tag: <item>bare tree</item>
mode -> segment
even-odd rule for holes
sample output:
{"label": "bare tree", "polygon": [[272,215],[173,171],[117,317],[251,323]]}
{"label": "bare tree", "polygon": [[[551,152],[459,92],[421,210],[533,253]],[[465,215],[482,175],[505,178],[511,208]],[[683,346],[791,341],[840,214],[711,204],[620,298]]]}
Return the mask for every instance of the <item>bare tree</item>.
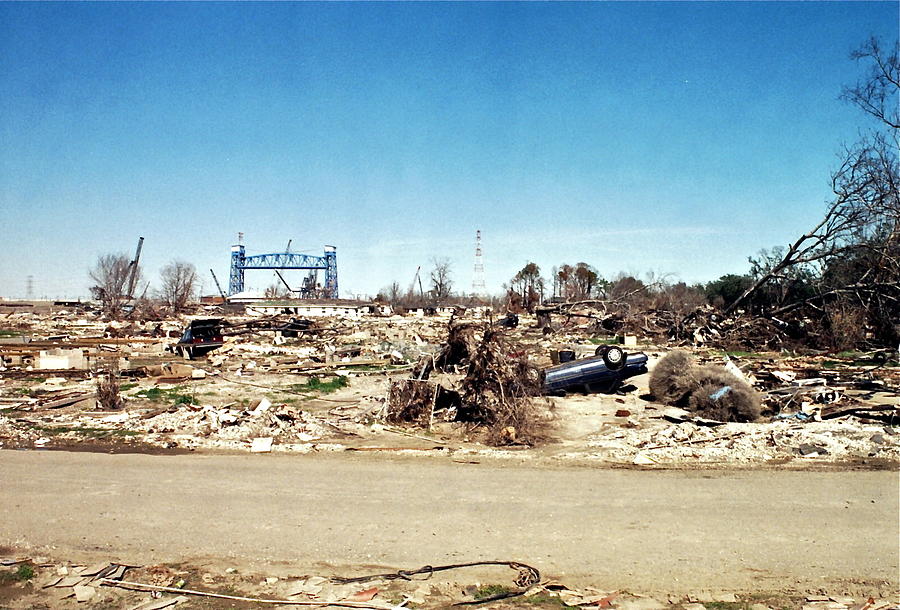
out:
{"label": "bare tree", "polygon": [[291,298],[291,292],[280,282],[274,282],[264,290],[264,297],[268,299],[273,299],[282,300]]}
{"label": "bare tree", "polygon": [[868,252],[867,258],[876,264],[852,285],[832,287],[805,302],[848,291],[857,295],[868,308],[874,301],[892,303],[890,311],[895,311],[900,298],[900,263],[897,252],[900,239],[900,212],[898,156],[898,134],[900,127],[898,116],[898,93],[900,89],[900,65],[896,42],[889,52],[884,50],[877,39],[873,38],[851,55],[852,59],[869,61],[870,67],[865,80],[843,91],[842,97],[876,119],[878,128],[864,135],[858,143],[844,149],[841,162],[831,179],[834,198],[819,222],[780,252],[780,260],[770,259],[764,267],[757,266],[755,280],[726,310],[731,312],[769,281],[788,281],[797,275],[795,270],[804,267],[822,277],[827,269],[843,259],[858,258]]}
{"label": "bare tree", "polygon": [[436,302],[441,302],[447,299],[451,295],[452,284],[451,273],[452,275],[451,264],[448,258],[437,259],[432,259],[433,267],[430,275],[431,283],[431,293]]}
{"label": "bare tree", "polygon": [[890,51],[885,51],[876,37],[872,37],[850,56],[857,61],[869,61],[869,69],[865,79],[857,82],[856,86],[843,88],[841,97],[875,118],[886,126],[895,130],[900,129],[900,109],[896,99],[898,88],[900,88],[900,59],[898,59],[898,47],[896,43]]}
{"label": "bare tree", "polygon": [[141,269],[132,267],[130,259],[124,254],[106,254],[99,257],[93,269],[89,270],[89,276],[93,284],[90,288],[91,293],[94,298],[100,301],[103,313],[114,318],[121,315],[123,306],[128,299],[127,290],[133,273],[135,278],[132,283],[137,284],[141,277]]}
{"label": "bare tree", "polygon": [[403,296],[403,291],[398,281],[393,281],[386,291],[386,296],[389,303],[393,305],[399,303]]}
{"label": "bare tree", "polygon": [[197,281],[195,265],[184,261],[174,260],[161,269],[161,283],[160,296],[164,303],[176,312],[183,311],[194,295]]}

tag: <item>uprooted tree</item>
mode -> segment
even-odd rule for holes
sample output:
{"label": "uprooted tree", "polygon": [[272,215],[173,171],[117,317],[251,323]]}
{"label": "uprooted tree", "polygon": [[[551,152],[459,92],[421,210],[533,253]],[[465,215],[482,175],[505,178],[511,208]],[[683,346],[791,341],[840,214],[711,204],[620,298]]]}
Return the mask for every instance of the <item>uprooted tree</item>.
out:
{"label": "uprooted tree", "polygon": [[[451,320],[446,341],[437,355],[424,357],[413,370],[410,378],[392,383],[384,417],[391,423],[411,423],[429,427],[435,419],[460,422],[483,429],[489,443],[497,445],[520,444],[536,444],[544,438],[549,421],[546,406],[536,399],[541,393],[541,375],[523,353],[513,356],[519,349],[505,338],[502,329],[474,323],[458,323]],[[456,390],[428,381],[432,372],[450,373],[465,370]]]}
{"label": "uprooted tree", "polygon": [[93,283],[90,289],[92,296],[100,302],[103,313],[111,317],[118,317],[122,312],[123,307],[131,297],[129,290],[139,283],[141,278],[141,268],[124,254],[105,254],[98,257],[96,264],[89,272],[90,279]]}
{"label": "uprooted tree", "polygon": [[878,343],[896,345],[900,337],[900,214],[898,155],[900,148],[900,117],[898,113],[898,94],[900,90],[900,66],[897,43],[886,49],[873,37],[850,57],[867,63],[868,71],[864,79],[843,91],[842,97],[876,120],[875,125],[855,144],[844,148],[839,165],[830,178],[834,196],[821,220],[787,247],[765,253],[753,263],[753,282],[726,308],[727,313],[746,306],[764,289],[773,290],[778,298],[763,300],[765,313],[780,314],[803,307],[816,311],[828,326],[836,346],[844,341],[848,332],[859,334],[862,324],[871,328]]}

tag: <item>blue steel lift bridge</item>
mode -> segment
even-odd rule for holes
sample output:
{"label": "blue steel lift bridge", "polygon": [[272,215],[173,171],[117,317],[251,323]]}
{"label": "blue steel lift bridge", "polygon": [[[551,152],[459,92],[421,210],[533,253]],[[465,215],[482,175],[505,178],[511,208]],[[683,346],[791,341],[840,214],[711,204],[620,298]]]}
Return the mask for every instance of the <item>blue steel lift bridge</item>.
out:
{"label": "blue steel lift bridge", "polygon": [[244,244],[232,245],[229,290],[229,296],[242,292],[244,288],[244,276],[245,270],[308,270],[314,273],[322,269],[325,273],[325,280],[322,292],[325,298],[338,299],[338,284],[336,258],[336,248],[332,246],[325,246],[324,255],[320,257],[311,255],[289,252],[265,254],[247,256]]}

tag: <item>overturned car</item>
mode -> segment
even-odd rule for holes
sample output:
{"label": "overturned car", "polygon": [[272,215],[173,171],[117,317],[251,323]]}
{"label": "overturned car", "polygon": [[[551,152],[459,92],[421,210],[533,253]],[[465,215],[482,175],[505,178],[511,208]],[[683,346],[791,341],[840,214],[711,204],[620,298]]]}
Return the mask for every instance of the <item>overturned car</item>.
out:
{"label": "overturned car", "polygon": [[647,366],[648,358],[646,354],[640,352],[627,355],[621,348],[614,346],[599,346],[593,357],[566,362],[543,370],[543,393],[548,394],[562,394],[568,391],[613,392],[628,378],[648,372]]}
{"label": "overturned car", "polygon": [[213,350],[223,346],[223,321],[219,319],[199,319],[191,321],[185,329],[181,338],[170,350],[180,355],[185,359],[191,360],[198,356],[202,356]]}

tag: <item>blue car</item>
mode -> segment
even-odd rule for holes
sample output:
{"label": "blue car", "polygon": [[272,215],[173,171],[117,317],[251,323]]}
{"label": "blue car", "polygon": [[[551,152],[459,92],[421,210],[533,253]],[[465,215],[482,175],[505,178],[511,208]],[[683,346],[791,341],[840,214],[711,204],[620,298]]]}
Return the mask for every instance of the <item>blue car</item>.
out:
{"label": "blue car", "polygon": [[637,375],[647,373],[647,355],[643,353],[626,354],[621,348],[613,346],[600,346],[593,357],[570,361],[543,370],[544,379],[543,388],[545,394],[561,394],[567,391],[611,392],[618,388],[624,380]]}

